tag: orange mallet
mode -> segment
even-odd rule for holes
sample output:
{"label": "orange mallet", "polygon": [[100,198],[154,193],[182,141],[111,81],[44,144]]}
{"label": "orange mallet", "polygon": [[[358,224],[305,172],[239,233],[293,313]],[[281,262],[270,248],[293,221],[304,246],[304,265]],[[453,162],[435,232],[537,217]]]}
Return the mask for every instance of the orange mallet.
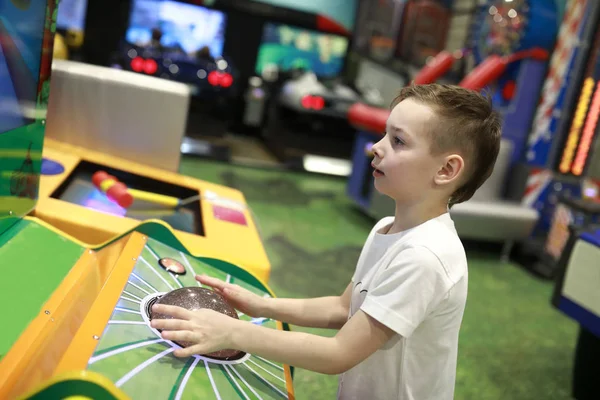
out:
{"label": "orange mallet", "polygon": [[154,203],[169,207],[176,208],[183,205],[179,198],[140,190],[127,188],[125,184],[121,182],[115,177],[104,171],[96,171],[92,177],[92,181],[97,188],[104,193],[112,201],[124,208],[130,207],[135,199]]}

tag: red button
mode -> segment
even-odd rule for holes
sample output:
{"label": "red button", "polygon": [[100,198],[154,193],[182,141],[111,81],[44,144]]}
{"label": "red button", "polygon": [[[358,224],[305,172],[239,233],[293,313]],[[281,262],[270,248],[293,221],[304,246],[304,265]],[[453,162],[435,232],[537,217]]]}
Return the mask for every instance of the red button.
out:
{"label": "red button", "polygon": [[248,226],[247,221],[244,213],[238,210],[217,205],[213,205],[213,213],[214,217],[220,220],[235,223],[241,225]]}

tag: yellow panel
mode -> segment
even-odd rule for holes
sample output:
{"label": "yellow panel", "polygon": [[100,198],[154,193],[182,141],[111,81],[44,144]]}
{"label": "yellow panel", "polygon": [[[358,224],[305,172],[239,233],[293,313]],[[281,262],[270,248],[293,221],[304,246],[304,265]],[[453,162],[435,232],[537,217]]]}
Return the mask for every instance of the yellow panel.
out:
{"label": "yellow panel", "polygon": [[[133,229],[140,224],[138,220],[106,214],[50,197],[82,160],[127,171],[133,174],[150,178],[188,188],[201,193],[214,192],[221,198],[246,205],[244,195],[238,190],[143,165],[85,149],[46,139],[43,156],[61,162],[65,168],[65,172],[57,176],[41,176],[39,200],[34,215],[93,247],[108,241]],[[243,210],[248,226],[218,220],[214,217],[211,202],[207,200],[201,200],[201,213],[205,236],[201,236],[175,230],[175,234],[185,247],[195,256],[215,257],[238,265],[252,273],[264,282],[268,282],[271,267],[253,219],[248,209]]]}
{"label": "yellow panel", "polygon": [[[113,267],[104,272],[107,276],[99,293],[77,332],[70,343],[54,373],[59,374],[74,370],[85,369],[90,358],[97,344],[96,338],[102,333],[107,323],[135,265],[137,258],[143,250],[146,243],[146,237],[135,232],[129,236],[126,244],[113,253],[118,256]],[[102,253],[111,247],[99,251]]]}
{"label": "yellow panel", "polygon": [[[14,398],[54,375],[55,369],[81,323],[92,305],[102,286],[95,252],[88,250],[83,254],[67,276],[42,308],[39,314],[30,324],[0,363],[0,399]],[[49,348],[53,351],[43,351]]]}

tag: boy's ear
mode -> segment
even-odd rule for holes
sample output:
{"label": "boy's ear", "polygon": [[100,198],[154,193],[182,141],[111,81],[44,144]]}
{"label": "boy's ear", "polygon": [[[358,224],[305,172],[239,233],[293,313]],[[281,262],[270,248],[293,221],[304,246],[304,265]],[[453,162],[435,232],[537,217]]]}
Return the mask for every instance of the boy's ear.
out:
{"label": "boy's ear", "polygon": [[445,185],[459,180],[463,174],[464,168],[464,159],[460,155],[456,154],[452,154],[444,157],[442,161],[442,166],[438,171],[435,177],[435,183],[439,185]]}

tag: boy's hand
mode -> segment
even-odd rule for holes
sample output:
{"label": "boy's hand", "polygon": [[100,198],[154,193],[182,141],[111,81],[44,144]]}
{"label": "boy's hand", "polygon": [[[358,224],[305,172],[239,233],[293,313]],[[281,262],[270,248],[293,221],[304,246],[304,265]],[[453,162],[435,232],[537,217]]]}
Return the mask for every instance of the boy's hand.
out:
{"label": "boy's hand", "polygon": [[151,327],[162,330],[162,337],[167,340],[188,343],[187,347],[175,350],[174,355],[178,357],[188,357],[195,354],[206,354],[225,349],[233,348],[231,333],[235,331],[235,324],[241,321],[209,309],[190,311],[180,307],[164,305],[153,305],[152,311],[170,316],[174,319],[155,319],[151,321]]}
{"label": "boy's hand", "polygon": [[251,317],[266,317],[265,313],[267,308],[268,298],[264,298],[253,293],[237,285],[228,283],[216,278],[209,277],[205,275],[196,275],[196,280],[202,284],[210,287],[215,291],[223,296],[234,308]]}

